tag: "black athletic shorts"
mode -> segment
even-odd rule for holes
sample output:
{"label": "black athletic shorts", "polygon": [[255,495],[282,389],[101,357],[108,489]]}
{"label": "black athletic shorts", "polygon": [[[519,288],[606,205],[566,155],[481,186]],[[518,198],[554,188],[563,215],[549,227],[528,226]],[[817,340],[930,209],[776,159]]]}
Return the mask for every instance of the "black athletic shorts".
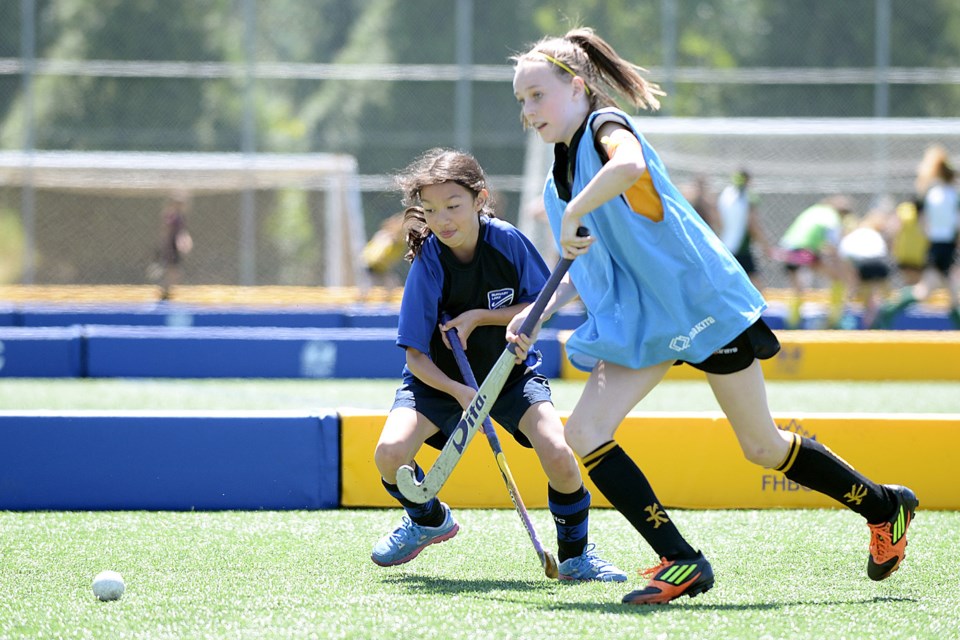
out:
{"label": "black athletic shorts", "polygon": [[927,266],[932,267],[938,271],[946,277],[955,261],[956,242],[931,242],[928,249]]}
{"label": "black athletic shorts", "polygon": [[888,278],[890,274],[890,269],[887,263],[882,260],[869,260],[871,261],[853,262],[858,272],[859,278],[862,282],[877,282],[882,281]]}
{"label": "black athletic shorts", "polygon": [[780,343],[775,335],[762,318],[760,318],[732,341],[701,362],[697,363],[679,361],[675,364],[687,364],[706,373],[721,374],[728,374],[740,371],[751,365],[754,359],[769,359],[780,351]]}
{"label": "black athletic shorts", "polygon": [[737,252],[734,256],[748,275],[752,275],[758,272],[751,250],[748,247],[747,249]]}
{"label": "black athletic shorts", "polygon": [[[459,422],[463,412],[462,408],[453,397],[426,384],[412,376],[409,382],[403,384],[396,392],[393,408],[404,407],[413,409],[424,416],[440,429],[440,432],[428,438],[425,443],[435,448],[441,449]],[[501,426],[523,447],[533,448],[527,437],[519,430],[520,421],[528,409],[535,404],[542,402],[552,402],[549,382],[546,377],[533,371],[527,371],[524,376],[512,384],[505,387],[498,396],[490,413],[491,417]]]}

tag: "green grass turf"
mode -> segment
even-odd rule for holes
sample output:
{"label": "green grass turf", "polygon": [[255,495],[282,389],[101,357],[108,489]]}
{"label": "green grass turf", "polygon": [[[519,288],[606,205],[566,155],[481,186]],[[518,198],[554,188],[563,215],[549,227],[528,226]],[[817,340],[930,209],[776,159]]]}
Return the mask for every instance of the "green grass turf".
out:
{"label": "green grass turf", "polygon": [[[33,409],[65,410],[76,409],[274,409],[297,410],[351,408],[386,411],[391,405],[398,380],[338,380],[214,379],[192,380],[155,379],[5,379],[0,385],[0,410]],[[911,382],[767,381],[769,403],[772,411],[837,412],[960,413],[960,385],[955,382]],[[635,408],[639,411],[715,411],[720,410],[706,381],[666,381],[657,386],[647,398]],[[551,382],[556,406],[563,411],[572,410],[583,387],[583,382],[556,380]]]}
{"label": "green grass turf", "polygon": [[[682,532],[711,559],[717,576],[716,588],[704,595],[653,608],[620,605],[621,596],[645,583],[635,571],[654,563],[653,555],[616,511],[598,509],[591,514],[592,538],[602,555],[629,573],[630,581],[622,584],[562,583],[546,579],[514,511],[460,510],[455,514],[464,529],[455,539],[427,549],[410,564],[389,568],[376,567],[368,557],[374,541],[398,523],[398,510],[366,510],[266,512],[0,512],[0,638],[139,638],[152,640],[194,638],[462,638],[474,640],[489,638],[952,638],[960,627],[960,604],[956,584],[956,549],[960,547],[960,512],[920,512],[910,532],[909,554],[901,570],[880,584],[865,576],[867,530],[858,516],[844,510],[778,511],[671,511]],[[93,575],[107,568],[123,573],[127,585],[123,599],[113,602],[97,602],[90,589]],[[537,510],[532,514],[543,540],[554,536],[547,512]]]}
{"label": "green grass turf", "polygon": [[[453,541],[428,549],[411,564],[381,569],[368,559],[374,541],[399,523],[399,509],[300,512],[0,512],[0,638],[472,638],[954,638],[960,625],[956,552],[960,545],[960,512],[921,512],[910,532],[910,553],[903,569],[883,583],[874,583],[865,576],[867,532],[860,518],[844,510],[674,511],[670,513],[689,539],[708,554],[717,574],[717,586],[707,594],[654,609],[619,605],[622,594],[645,583],[633,570],[654,564],[655,557],[616,511],[594,510],[591,537],[604,555],[632,575],[627,584],[563,584],[546,580],[514,511],[459,510],[456,514],[464,529]],[[304,409],[348,407],[387,410],[397,381],[159,380],[7,380],[0,384],[0,409]],[[769,394],[773,411],[960,412],[960,397],[955,383],[770,383]],[[637,409],[654,411],[718,409],[704,382],[664,382]],[[128,591],[120,602],[98,603],[89,588],[94,574],[109,568],[124,574]],[[555,401],[562,411],[573,407],[583,383],[554,381]],[[543,540],[555,549],[551,519],[545,511],[531,513]]]}

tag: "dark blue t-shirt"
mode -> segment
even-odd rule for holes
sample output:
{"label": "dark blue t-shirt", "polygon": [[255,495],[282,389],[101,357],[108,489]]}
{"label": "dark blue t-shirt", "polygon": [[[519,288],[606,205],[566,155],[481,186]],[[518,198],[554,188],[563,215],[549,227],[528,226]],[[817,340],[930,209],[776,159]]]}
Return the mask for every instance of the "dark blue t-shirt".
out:
{"label": "dark blue t-shirt", "polygon": [[[482,217],[477,248],[473,260],[464,264],[442,243],[434,236],[428,237],[411,266],[404,288],[399,320],[397,345],[404,348],[411,347],[429,355],[433,362],[451,379],[463,381],[452,352],[443,343],[438,325],[441,312],[445,311],[453,318],[471,309],[496,309],[534,300],[549,276],[549,270],[532,243],[517,229],[505,221]],[[468,338],[467,356],[478,383],[482,383],[506,346],[504,326],[482,326],[476,328]],[[527,366],[518,364],[508,379],[508,384],[521,376]],[[404,377],[413,376],[405,366]]]}

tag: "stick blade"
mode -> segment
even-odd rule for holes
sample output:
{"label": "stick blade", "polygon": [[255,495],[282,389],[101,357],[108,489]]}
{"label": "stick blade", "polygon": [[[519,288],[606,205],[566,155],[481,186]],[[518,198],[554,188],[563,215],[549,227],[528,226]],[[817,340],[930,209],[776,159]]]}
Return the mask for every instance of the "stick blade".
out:
{"label": "stick blade", "polygon": [[546,577],[553,579],[559,579],[559,566],[557,561],[552,552],[545,549],[543,553],[542,562]]}
{"label": "stick blade", "polygon": [[414,470],[410,465],[402,465],[397,471],[397,485],[404,497],[412,501],[423,504],[429,501],[432,497],[426,487],[416,481]]}

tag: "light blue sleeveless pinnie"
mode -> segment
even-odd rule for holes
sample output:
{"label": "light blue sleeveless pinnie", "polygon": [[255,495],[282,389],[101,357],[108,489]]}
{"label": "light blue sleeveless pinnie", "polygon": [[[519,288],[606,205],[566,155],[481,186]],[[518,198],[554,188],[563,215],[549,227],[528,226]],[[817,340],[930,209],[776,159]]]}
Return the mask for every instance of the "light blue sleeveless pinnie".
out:
{"label": "light blue sleeveless pinnie", "polygon": [[[699,363],[728,343],[759,319],[767,304],[733,256],[671,182],[665,166],[625,112],[611,108],[592,112],[578,150],[572,193],[576,196],[603,166],[592,140],[592,124],[599,114],[615,114],[635,132],[641,144],[648,171],[663,204],[664,219],[657,223],[631,210],[624,197],[614,198],[581,219],[596,241],[585,255],[576,258],[569,272],[588,314],[585,322],[573,332],[566,345],[568,356],[575,367],[589,372],[599,359],[637,369],[673,359]],[[566,203],[559,196],[551,173],[545,186],[544,202],[554,236],[559,244],[560,224]]]}

